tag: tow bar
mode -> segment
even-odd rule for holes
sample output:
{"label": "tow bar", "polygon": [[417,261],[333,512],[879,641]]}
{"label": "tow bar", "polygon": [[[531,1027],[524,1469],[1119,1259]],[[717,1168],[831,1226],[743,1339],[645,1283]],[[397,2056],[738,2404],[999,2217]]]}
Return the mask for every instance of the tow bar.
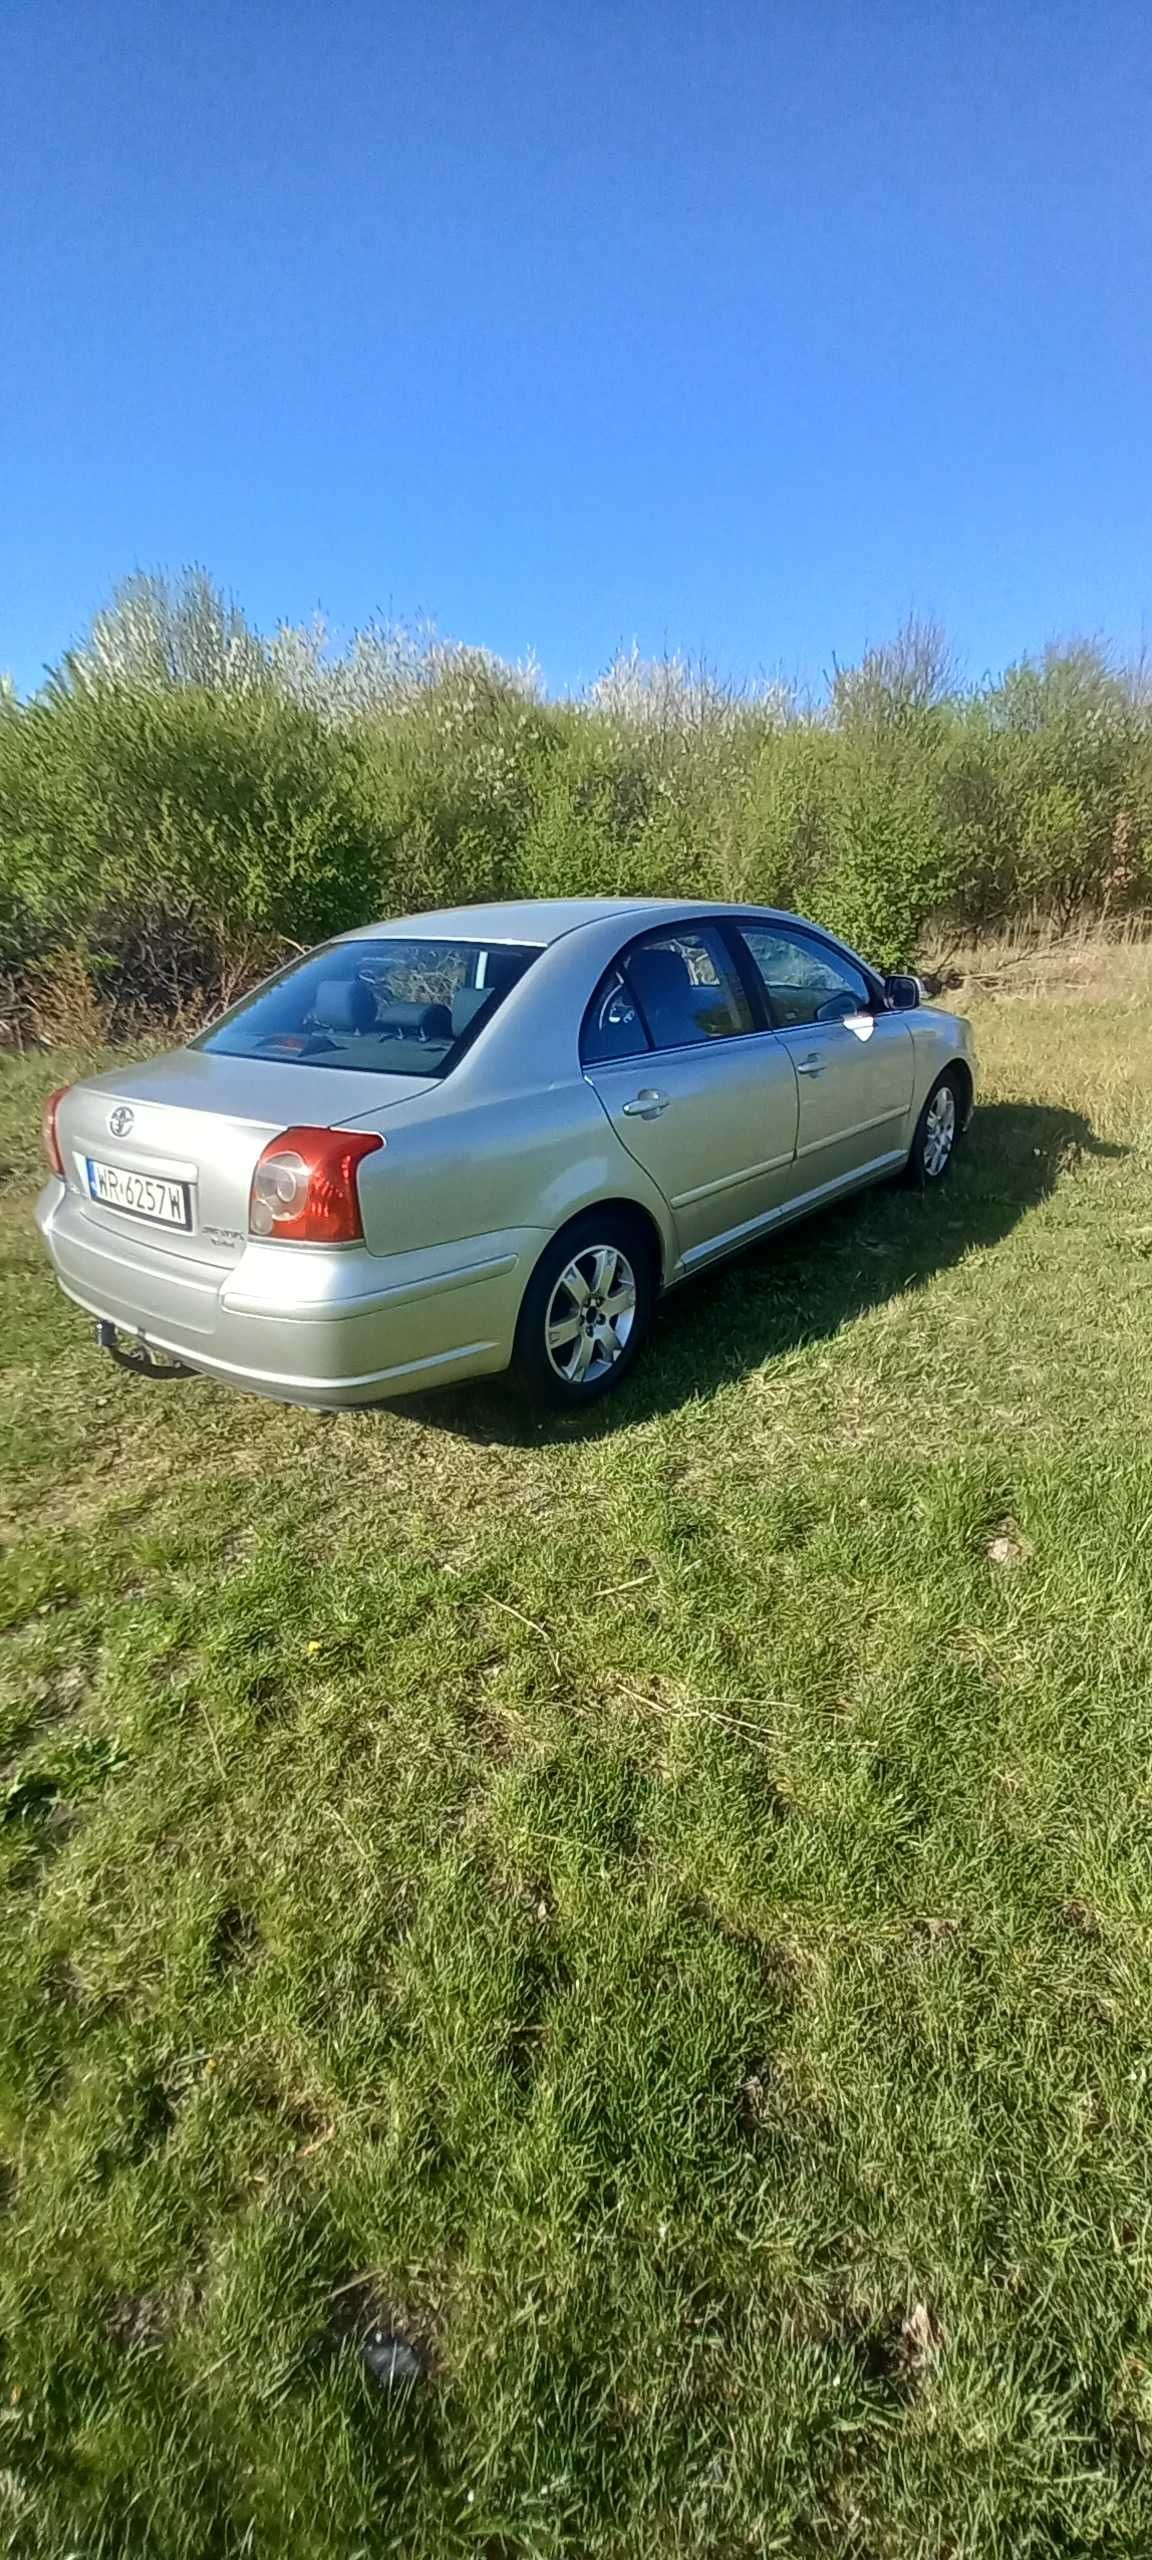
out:
{"label": "tow bar", "polygon": [[171,1380],[190,1376],[194,1373],[183,1362],[159,1360],[152,1352],[142,1336],[128,1336],[127,1341],[135,1344],[136,1348],[127,1348],[121,1340],[119,1329],[108,1320],[98,1319],[96,1323],[97,1344],[120,1366],[133,1374],[155,1381]]}

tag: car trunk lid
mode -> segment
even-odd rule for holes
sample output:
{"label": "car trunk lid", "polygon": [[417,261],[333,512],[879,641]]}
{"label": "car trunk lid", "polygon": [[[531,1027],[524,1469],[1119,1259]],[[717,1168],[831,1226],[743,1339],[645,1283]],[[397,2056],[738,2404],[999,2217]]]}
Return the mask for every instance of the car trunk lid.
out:
{"label": "car trunk lid", "polygon": [[66,1182],[85,1219],[109,1235],[134,1236],[155,1250],[226,1269],[238,1260],[248,1241],[249,1194],[254,1167],[267,1142],[290,1125],[334,1126],[371,1117],[427,1089],[427,1079],[236,1058],[188,1049],[126,1070],[116,1070],[70,1089],[59,1108],[58,1134]]}

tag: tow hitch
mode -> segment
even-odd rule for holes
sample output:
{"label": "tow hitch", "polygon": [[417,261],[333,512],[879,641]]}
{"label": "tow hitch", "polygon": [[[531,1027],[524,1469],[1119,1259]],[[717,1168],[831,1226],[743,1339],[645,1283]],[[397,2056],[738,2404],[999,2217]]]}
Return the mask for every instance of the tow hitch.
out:
{"label": "tow hitch", "polygon": [[127,1336],[122,1339],[119,1329],[108,1320],[98,1319],[96,1325],[97,1343],[118,1365],[132,1373],[156,1381],[172,1380],[194,1374],[185,1363],[158,1359],[142,1336]]}

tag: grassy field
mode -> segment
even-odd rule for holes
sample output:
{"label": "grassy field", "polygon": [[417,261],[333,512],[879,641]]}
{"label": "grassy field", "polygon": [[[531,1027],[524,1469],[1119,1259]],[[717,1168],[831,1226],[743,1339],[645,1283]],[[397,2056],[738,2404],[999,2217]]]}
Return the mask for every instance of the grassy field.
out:
{"label": "grassy field", "polygon": [[946,1195],[875,1194],[682,1295],[619,1408],[578,1432],[521,1425],[497,1392],[331,1419],[118,1374],[53,1287],[29,1226],[37,1100],[81,1062],[56,1053],[0,1069],[6,1170],[2,1403],[8,1508],[0,1756],[0,2547],[23,2559],[242,2560],[842,2555],[844,2560],[1139,2553],[1152,2542],[1152,972],[1137,951],[1106,969],[974,1000],[987,1100]]}

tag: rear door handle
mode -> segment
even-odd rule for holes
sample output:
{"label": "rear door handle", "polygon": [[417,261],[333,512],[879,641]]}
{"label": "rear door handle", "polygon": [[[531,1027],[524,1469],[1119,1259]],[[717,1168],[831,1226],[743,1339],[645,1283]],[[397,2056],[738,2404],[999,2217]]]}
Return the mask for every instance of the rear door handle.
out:
{"label": "rear door handle", "polygon": [[623,1103],[622,1110],[625,1116],[635,1116],[652,1120],[669,1107],[671,1096],[653,1088],[642,1088],[634,1098]]}
{"label": "rear door handle", "polygon": [[798,1075],[809,1076],[816,1076],[823,1072],[823,1061],[818,1055],[813,1054],[796,1063],[796,1071]]}

